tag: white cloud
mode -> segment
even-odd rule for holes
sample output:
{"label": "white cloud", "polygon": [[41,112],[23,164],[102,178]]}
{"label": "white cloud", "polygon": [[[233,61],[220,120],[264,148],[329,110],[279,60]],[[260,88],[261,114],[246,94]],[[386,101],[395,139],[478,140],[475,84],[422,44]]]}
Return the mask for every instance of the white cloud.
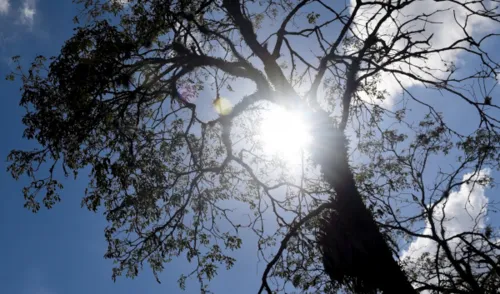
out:
{"label": "white cloud", "polygon": [[25,0],[23,3],[22,7],[20,9],[20,17],[21,23],[31,26],[33,24],[35,13],[36,15],[36,5],[35,0]]}
{"label": "white cloud", "polygon": [[[445,215],[443,225],[446,230],[445,234],[445,238],[467,231],[471,231],[475,228],[480,228],[485,226],[486,206],[489,200],[485,195],[485,187],[478,184],[473,185],[471,180],[471,184],[462,184],[459,191],[452,192],[449,196],[447,203],[443,202],[436,206],[434,218],[436,226],[436,230],[439,232],[441,228],[440,222]],[[409,247],[407,251],[403,254],[402,258],[411,257],[419,257],[425,252],[432,252],[436,246],[435,242],[427,238],[417,238]],[[423,235],[431,235],[431,228],[427,222]],[[488,175],[490,171],[481,171],[476,177],[481,178]],[[466,181],[472,174],[467,174],[462,178]]]}
{"label": "white cloud", "polygon": [[[470,184],[463,183],[459,190],[451,193],[447,202],[442,202],[436,206],[433,218],[438,236],[442,227],[446,228],[445,229],[444,239],[468,231],[476,231],[485,227],[488,199],[485,195],[485,187],[476,183],[474,186],[473,180],[481,179],[489,175],[490,170],[483,170],[471,179]],[[415,261],[428,252],[432,257],[436,253],[437,245],[433,240],[426,238],[419,237],[411,243],[408,249],[402,255],[401,260],[411,261]],[[456,238],[448,243],[452,252],[459,244],[459,239]],[[432,236],[430,222],[426,222],[426,226],[422,234]],[[470,178],[473,174],[467,174],[462,177],[464,181]],[[439,237],[443,240],[443,235]]]}
{"label": "white cloud", "polygon": [[[389,20],[384,23],[379,31],[383,34],[381,38],[387,42],[395,36],[397,29],[395,23],[401,24],[419,15],[433,15],[428,18],[431,22],[424,23],[424,21],[412,22],[412,25],[404,27],[406,31],[411,31],[419,29],[426,29],[420,35],[414,34],[412,40],[425,40],[432,35],[430,42],[431,48],[435,49],[448,47],[456,41],[464,37],[465,35],[460,25],[464,26],[467,18],[467,34],[474,36],[488,32],[492,32],[499,27],[486,18],[477,16],[466,18],[469,13],[465,8],[448,1],[421,0],[423,1],[415,1],[400,11],[392,14],[394,21]],[[432,73],[437,77],[445,77],[448,73],[444,72],[448,66],[442,61],[453,62],[460,64],[458,57],[459,51],[455,50],[439,54],[427,55],[427,59],[414,59],[410,62],[416,66],[426,66],[438,70]],[[401,92],[401,88],[391,74],[383,74],[382,79],[382,88],[387,90],[391,97]],[[358,14],[357,23],[363,25],[381,7],[373,5],[362,9]],[[433,78],[414,67],[410,69],[405,63],[394,64],[394,68],[399,68],[403,71],[415,73],[426,79],[433,80]],[[404,76],[398,76],[404,86],[409,87],[421,84],[420,83]],[[401,50],[405,44],[405,40],[401,39],[396,43],[395,50]],[[467,6],[473,10],[479,9],[481,3],[474,3]],[[372,22],[372,27],[383,15],[378,15]],[[355,5],[355,0],[351,0],[351,4]]]}
{"label": "white cloud", "polygon": [[6,14],[8,11],[10,7],[10,5],[9,0],[0,0],[0,14]]}

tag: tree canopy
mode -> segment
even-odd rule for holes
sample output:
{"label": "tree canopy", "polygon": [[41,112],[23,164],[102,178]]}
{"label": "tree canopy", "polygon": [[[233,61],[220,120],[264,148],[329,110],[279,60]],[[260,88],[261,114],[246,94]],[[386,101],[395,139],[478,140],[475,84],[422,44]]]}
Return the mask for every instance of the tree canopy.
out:
{"label": "tree canopy", "polygon": [[[88,185],[81,204],[90,210],[103,212],[108,223],[105,233],[108,246],[105,256],[116,263],[111,276],[135,277],[147,263],[156,276],[175,258],[185,258],[196,267],[178,279],[182,289],[191,276],[199,281],[201,292],[209,292],[209,281],[236,262],[232,254],[246,241],[241,232],[256,235],[255,248],[266,264],[257,292],[275,293],[295,288],[302,293],[379,293],[495,293],[500,287],[500,249],[498,229],[486,221],[495,213],[495,198],[484,199],[484,191],[495,184],[493,177],[499,168],[499,105],[494,93],[500,69],[496,52],[500,18],[498,0],[355,0],[344,3],[320,0],[73,0],[83,9],[75,18],[76,30],[55,57],[38,56],[25,70],[19,57],[13,57],[19,67],[6,78],[22,80],[20,104],[24,107],[25,138],[38,142],[39,149],[11,151],[9,170],[14,178],[30,177],[30,185],[23,190],[26,207],[36,213],[42,206],[50,208],[60,200],[61,178],[88,173]],[[473,219],[462,226],[454,226],[456,206],[460,206]],[[469,121],[466,126],[450,121],[449,103],[463,111],[458,115]]]}

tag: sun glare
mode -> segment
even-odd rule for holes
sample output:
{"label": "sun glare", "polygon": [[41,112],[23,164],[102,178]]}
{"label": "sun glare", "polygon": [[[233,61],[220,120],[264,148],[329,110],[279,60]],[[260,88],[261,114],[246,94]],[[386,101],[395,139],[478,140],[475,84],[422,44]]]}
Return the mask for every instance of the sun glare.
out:
{"label": "sun glare", "polygon": [[262,120],[260,133],[264,149],[267,153],[280,156],[289,163],[301,163],[301,151],[310,143],[311,139],[308,126],[302,114],[297,111],[288,111],[279,107],[274,107],[264,113]]}

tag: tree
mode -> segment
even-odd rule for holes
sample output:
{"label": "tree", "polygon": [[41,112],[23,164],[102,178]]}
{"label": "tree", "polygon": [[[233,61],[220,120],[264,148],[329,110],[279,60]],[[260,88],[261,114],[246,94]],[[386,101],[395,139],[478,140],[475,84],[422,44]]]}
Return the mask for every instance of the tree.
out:
{"label": "tree", "polygon": [[[24,174],[33,180],[23,191],[27,208],[37,212],[41,202],[49,209],[59,200],[58,170],[68,176],[90,167],[90,182],[82,202],[90,211],[104,210],[109,224],[104,233],[109,245],[105,256],[116,261],[113,278],[123,274],[134,277],[147,261],[156,276],[172,258],[184,255],[197,266],[191,274],[199,279],[202,291],[208,291],[206,281],[216,276],[220,265],[230,268],[235,262],[230,253],[241,246],[240,230],[249,230],[259,237],[258,251],[267,262],[259,292],[283,291],[289,283],[305,292],[333,292],[340,289],[356,293],[413,293],[426,290],[437,293],[490,293],[499,287],[499,246],[495,227],[476,225],[461,233],[446,229],[446,208],[457,188],[470,184],[470,192],[493,182],[484,168],[498,169],[498,106],[492,95],[499,66],[485,48],[498,34],[487,31],[475,32],[470,26],[483,22],[495,25],[500,19],[495,1],[427,1],[431,11],[421,10],[418,1],[353,1],[344,5],[317,0],[246,1],[228,0],[138,0],[132,1],[76,0],[83,8],[81,24],[56,57],[47,60],[39,55],[25,73],[17,56],[18,69],[7,78],[22,77],[21,104],[26,108],[24,136],[39,142],[41,149],[11,152],[9,170],[16,179]],[[300,154],[300,172],[290,171],[290,163],[265,151],[259,138],[259,122],[272,106],[305,116],[312,139],[309,147]],[[470,105],[470,119],[478,120],[478,126],[468,135],[448,124],[432,99],[418,97],[411,86],[425,86],[428,93],[445,93]],[[429,239],[436,249],[416,258],[395,259],[405,237]],[[425,172],[431,157],[453,156],[453,170],[440,169],[432,176]],[[453,36],[436,40],[433,34],[443,18],[456,23]],[[481,65],[477,70],[461,69],[453,63],[458,53]],[[231,207],[246,204],[250,219],[242,219]],[[412,104],[426,110],[421,118],[406,115]],[[477,225],[483,222],[486,206],[478,211]],[[210,118],[209,99],[218,114]],[[390,105],[396,95],[404,103]],[[428,177],[436,180],[432,188],[427,187]],[[180,276],[179,283],[183,288],[187,276]],[[424,232],[417,226],[426,223]]]}

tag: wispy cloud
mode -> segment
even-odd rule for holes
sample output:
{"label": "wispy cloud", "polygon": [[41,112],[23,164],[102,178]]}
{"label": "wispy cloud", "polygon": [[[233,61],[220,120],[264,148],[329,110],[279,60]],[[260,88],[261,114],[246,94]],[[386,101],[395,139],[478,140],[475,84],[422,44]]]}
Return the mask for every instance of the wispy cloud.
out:
{"label": "wispy cloud", "polygon": [[35,13],[36,15],[36,5],[35,0],[25,0],[23,3],[22,7],[20,9],[20,17],[21,23],[31,26],[33,24]]}
{"label": "wispy cloud", "polygon": [[117,3],[123,5],[125,5],[129,3],[129,0],[111,0],[112,2]]}
{"label": "wispy cloud", "polygon": [[46,288],[42,286],[41,286],[36,289],[33,290],[36,291],[32,294],[54,294],[56,293],[52,291],[47,288]]}
{"label": "wispy cloud", "polygon": [[5,14],[9,11],[10,5],[9,0],[0,0],[0,14]]}
{"label": "wispy cloud", "polygon": [[57,293],[47,286],[48,282],[47,276],[47,272],[37,267],[27,269],[26,274],[27,280],[21,293],[26,294],[55,294]]}

